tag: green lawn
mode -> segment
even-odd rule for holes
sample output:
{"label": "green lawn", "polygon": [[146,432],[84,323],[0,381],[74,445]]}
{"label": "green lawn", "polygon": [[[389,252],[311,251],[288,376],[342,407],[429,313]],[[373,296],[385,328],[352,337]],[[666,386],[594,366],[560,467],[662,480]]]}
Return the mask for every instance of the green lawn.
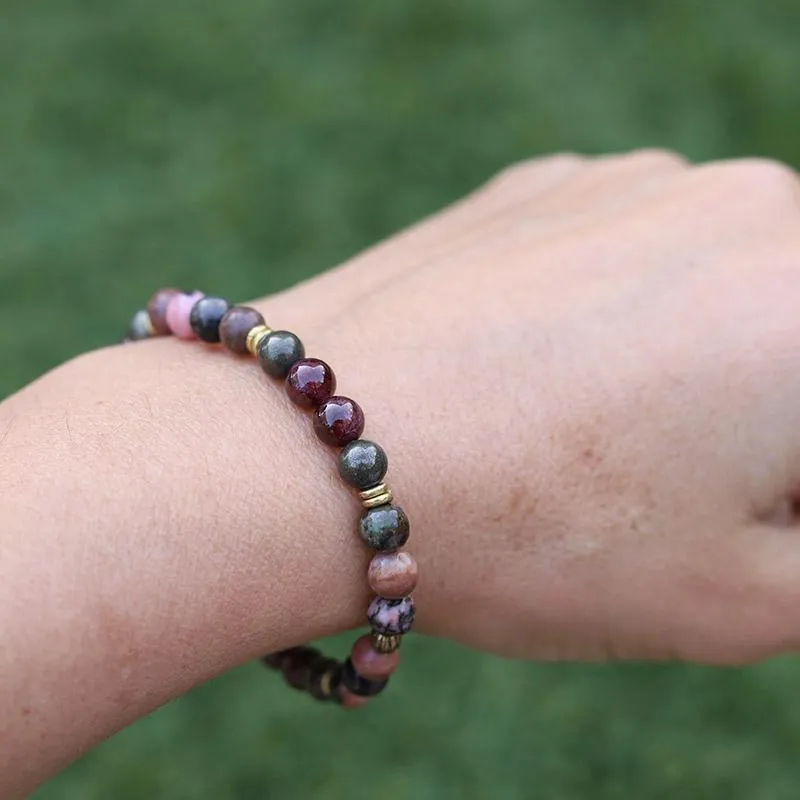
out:
{"label": "green lawn", "polygon": [[[796,0],[660,0],[337,0],[174,0],[126,2],[5,0],[0,17],[0,331],[5,347],[0,373],[0,392],[7,393],[72,354],[115,340],[132,312],[160,284],[195,285],[236,298],[262,294],[322,270],[465,192],[509,161],[553,150],[609,151],[662,144],[700,159],[757,153],[800,164],[800,8]],[[341,715],[288,692],[253,664],[199,689],[101,746],[36,794],[38,800],[361,798],[534,798],[795,800],[800,794],[800,711],[793,706],[800,665],[792,659],[731,671],[637,665],[604,667],[508,664],[433,641],[411,640],[394,691],[364,714]]]}

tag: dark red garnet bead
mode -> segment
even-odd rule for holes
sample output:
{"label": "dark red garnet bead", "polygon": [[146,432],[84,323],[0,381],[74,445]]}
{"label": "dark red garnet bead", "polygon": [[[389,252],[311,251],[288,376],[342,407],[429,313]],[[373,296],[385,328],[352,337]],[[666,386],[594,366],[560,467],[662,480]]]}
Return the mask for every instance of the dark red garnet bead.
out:
{"label": "dark red garnet bead", "polygon": [[335,376],[329,365],[318,359],[308,358],[296,362],[289,370],[286,380],[286,387],[289,398],[296,404],[305,408],[317,408],[324,402],[329,399],[335,390],[336,384]]}
{"label": "dark red garnet bead", "polygon": [[333,396],[323,402],[314,415],[313,421],[314,429],[319,439],[326,444],[340,447],[359,438],[364,428],[364,415],[362,410],[356,402],[349,398],[341,396]]}

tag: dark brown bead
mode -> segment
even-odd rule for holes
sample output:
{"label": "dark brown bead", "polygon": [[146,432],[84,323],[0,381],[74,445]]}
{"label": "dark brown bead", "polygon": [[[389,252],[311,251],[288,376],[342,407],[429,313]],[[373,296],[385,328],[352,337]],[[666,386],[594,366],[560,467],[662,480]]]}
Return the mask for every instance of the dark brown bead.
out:
{"label": "dark brown bead", "polygon": [[313,648],[299,647],[289,653],[281,666],[287,684],[293,688],[300,690],[307,689],[314,665],[321,659],[321,654]]}
{"label": "dark brown bead", "polygon": [[281,669],[284,657],[284,652],[278,652],[276,653],[272,653],[262,657],[262,663],[269,668],[278,670]]}
{"label": "dark brown bead", "polygon": [[336,382],[335,376],[329,365],[318,359],[303,359],[293,364],[289,370],[286,380],[286,387],[289,398],[298,405],[305,408],[317,408],[325,401],[329,399],[335,390]]}
{"label": "dark brown bead", "polygon": [[342,684],[346,690],[352,694],[361,697],[371,697],[376,695],[383,691],[388,683],[388,678],[377,680],[368,679],[358,673],[355,668],[351,659],[349,657],[344,663],[342,669]]}
{"label": "dark brown bead", "polygon": [[176,295],[181,293],[180,290],[173,288],[163,288],[154,293],[148,302],[147,309],[152,325],[156,335],[167,335],[172,332],[166,320],[166,313],[167,307],[171,299]]}
{"label": "dark brown bead", "polygon": [[323,443],[334,446],[342,446],[359,438],[364,428],[364,414],[359,405],[351,399],[340,396],[334,396],[325,401],[316,412],[313,419],[314,429],[318,437]]}
{"label": "dark brown bead", "polygon": [[219,333],[221,341],[226,348],[238,354],[247,354],[246,342],[249,331],[256,326],[265,324],[264,317],[255,309],[244,306],[234,306],[228,310],[222,319],[219,328]]}
{"label": "dark brown bead", "polygon": [[317,700],[324,701],[331,701],[337,698],[339,686],[341,681],[341,665],[335,659],[322,659],[311,668],[307,688],[308,693]]}

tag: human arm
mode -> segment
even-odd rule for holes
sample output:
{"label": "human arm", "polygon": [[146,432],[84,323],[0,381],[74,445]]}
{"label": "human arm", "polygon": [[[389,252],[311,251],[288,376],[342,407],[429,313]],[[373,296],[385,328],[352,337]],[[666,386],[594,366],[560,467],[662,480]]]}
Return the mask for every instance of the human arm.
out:
{"label": "human arm", "polygon": [[[536,658],[674,657],[720,663],[747,661],[796,646],[799,558],[795,531],[773,521],[800,482],[797,185],[789,170],[757,162],[689,168],[670,155],[642,154],[623,160],[548,159],[518,167],[444,214],[310,282],[258,303],[271,324],[296,330],[311,353],[333,364],[342,391],[358,399],[367,413],[367,435],[384,444],[391,458],[389,480],[412,521],[411,546],[421,565],[418,629],[510,656]],[[308,421],[250,361],[172,340],[156,340],[86,355],[43,378],[0,406],[3,455],[0,478],[4,546],[0,564],[4,635],[0,751],[5,797],[20,793],[111,732],[211,676],[260,654],[360,624],[367,599],[364,574],[367,556],[354,533],[355,503],[335,478],[334,457],[313,438]]]}

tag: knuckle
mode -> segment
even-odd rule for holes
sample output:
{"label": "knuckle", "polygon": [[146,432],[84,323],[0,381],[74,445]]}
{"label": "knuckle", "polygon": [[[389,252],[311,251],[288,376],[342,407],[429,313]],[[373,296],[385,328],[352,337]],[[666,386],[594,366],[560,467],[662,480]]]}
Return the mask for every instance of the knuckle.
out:
{"label": "knuckle", "polygon": [[580,167],[587,159],[575,153],[566,152],[526,159],[510,164],[492,176],[484,187],[488,189],[496,189],[523,188],[528,185],[534,186],[540,177],[551,174],[567,173]]}
{"label": "knuckle", "polygon": [[641,148],[632,151],[624,158],[641,166],[659,168],[663,167],[682,168],[688,167],[690,163],[687,158],[675,151],[664,148]]}
{"label": "knuckle", "polygon": [[749,158],[731,161],[714,163],[698,168],[700,176],[710,187],[731,198],[741,197],[754,198],[761,202],[772,202],[783,203],[795,201],[800,197],[800,183],[797,173],[789,166],[779,161],[765,158]]}

